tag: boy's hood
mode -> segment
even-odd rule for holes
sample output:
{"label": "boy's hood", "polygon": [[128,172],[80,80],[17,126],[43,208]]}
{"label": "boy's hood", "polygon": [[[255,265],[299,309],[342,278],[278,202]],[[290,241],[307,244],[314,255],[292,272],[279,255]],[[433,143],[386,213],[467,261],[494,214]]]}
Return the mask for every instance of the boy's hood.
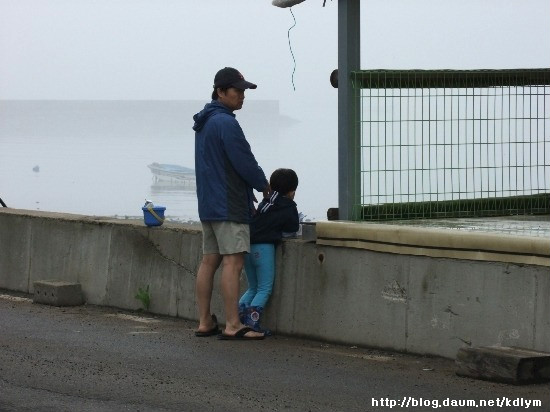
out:
{"label": "boy's hood", "polygon": [[257,212],[261,214],[266,213],[270,210],[274,210],[286,208],[295,205],[294,201],[282,195],[274,190],[268,199],[264,199],[258,206]]}

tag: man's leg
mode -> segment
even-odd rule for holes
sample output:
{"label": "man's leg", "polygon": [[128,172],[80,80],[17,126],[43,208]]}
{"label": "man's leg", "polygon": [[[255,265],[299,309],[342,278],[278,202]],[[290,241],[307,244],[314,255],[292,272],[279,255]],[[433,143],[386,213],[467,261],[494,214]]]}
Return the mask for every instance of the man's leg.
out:
{"label": "man's leg", "polygon": [[222,256],[218,254],[207,254],[203,256],[197,275],[196,284],[196,296],[199,313],[199,323],[198,332],[205,332],[211,330],[214,326],[210,310],[210,306],[213,288],[214,275],[222,260]]}
{"label": "man's leg", "polygon": [[[221,287],[223,296],[225,313],[226,319],[225,334],[229,335],[233,335],[239,330],[245,326],[240,323],[238,312],[238,302],[240,289],[239,286],[239,279],[244,263],[244,253],[235,253],[237,254],[224,255],[222,265]],[[262,333],[252,332],[248,332],[245,336],[253,337],[263,335]]]}

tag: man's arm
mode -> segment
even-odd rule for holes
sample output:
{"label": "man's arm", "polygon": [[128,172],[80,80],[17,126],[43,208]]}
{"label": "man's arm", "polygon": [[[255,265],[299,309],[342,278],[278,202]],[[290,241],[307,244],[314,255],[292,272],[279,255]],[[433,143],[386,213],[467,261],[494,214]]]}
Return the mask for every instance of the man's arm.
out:
{"label": "man's arm", "polygon": [[224,123],[222,133],[222,139],[226,153],[231,163],[237,172],[248,185],[260,192],[263,192],[265,198],[269,194],[270,188],[264,172],[259,165],[252,152],[249,144],[245,137],[243,132],[238,123],[235,119],[230,119]]}

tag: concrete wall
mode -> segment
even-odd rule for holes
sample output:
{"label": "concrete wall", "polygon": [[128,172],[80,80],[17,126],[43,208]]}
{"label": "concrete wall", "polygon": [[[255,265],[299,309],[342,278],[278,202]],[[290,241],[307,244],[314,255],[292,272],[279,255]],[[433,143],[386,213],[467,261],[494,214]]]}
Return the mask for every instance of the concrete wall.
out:
{"label": "concrete wall", "polygon": [[[265,324],[279,333],[300,336],[352,345],[374,347],[454,358],[460,347],[493,345],[516,346],[550,352],[550,271],[547,267],[393,254],[341,247],[325,246],[296,239],[285,241],[278,250],[276,283],[274,293],[267,310]],[[201,258],[201,228],[168,223],[161,227],[146,228],[141,221],[112,220],[101,218],[0,208],[0,288],[33,294],[33,282],[37,280],[61,280],[80,283],[88,303],[137,310],[142,304],[134,297],[139,288],[149,285],[152,296],[150,312],[196,320],[197,316],[194,294],[195,275]],[[223,319],[218,287],[214,293],[213,310]]]}

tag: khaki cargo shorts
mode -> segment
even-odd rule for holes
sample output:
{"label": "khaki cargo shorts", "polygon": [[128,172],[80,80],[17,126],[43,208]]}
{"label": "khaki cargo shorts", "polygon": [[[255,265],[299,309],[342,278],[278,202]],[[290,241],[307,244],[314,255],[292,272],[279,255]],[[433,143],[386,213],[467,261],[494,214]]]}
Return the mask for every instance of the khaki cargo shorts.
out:
{"label": "khaki cargo shorts", "polygon": [[250,230],[248,224],[239,223],[227,221],[202,221],[203,239],[203,254],[215,254],[226,255],[245,252],[250,252]]}

